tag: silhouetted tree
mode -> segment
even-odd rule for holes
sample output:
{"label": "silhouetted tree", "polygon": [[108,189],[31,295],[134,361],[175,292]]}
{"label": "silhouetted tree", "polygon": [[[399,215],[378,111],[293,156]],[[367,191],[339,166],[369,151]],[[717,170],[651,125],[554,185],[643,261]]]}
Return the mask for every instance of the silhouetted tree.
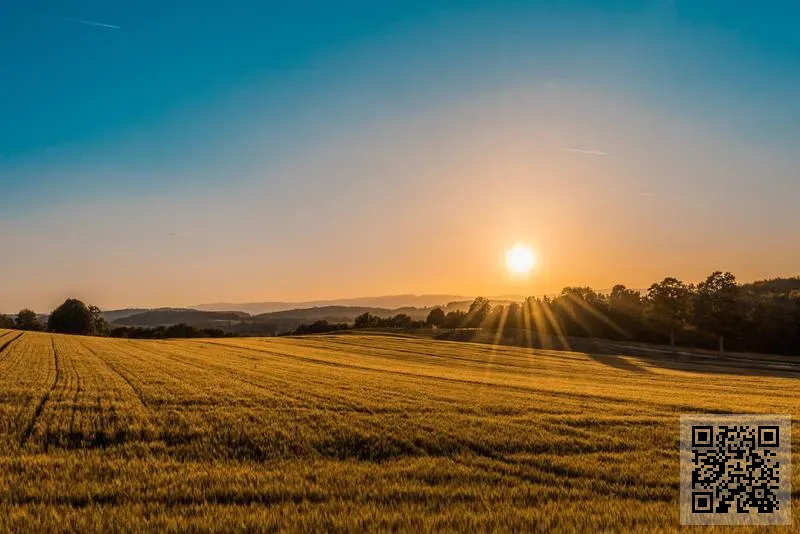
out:
{"label": "silhouetted tree", "polygon": [[293,335],[302,335],[322,333],[345,330],[349,328],[347,324],[343,323],[330,323],[326,320],[318,320],[311,324],[303,324],[298,326]]}
{"label": "silhouetted tree", "polygon": [[[587,287],[568,287],[556,298],[528,297],[520,308],[516,305],[490,307],[486,299],[476,299],[471,306],[472,315],[462,312],[451,312],[446,315],[443,326],[447,328],[478,327],[492,332],[516,330],[517,342],[549,344],[552,336],[621,338],[649,342],[662,342],[668,335],[671,345],[676,345],[680,333],[680,342],[699,347],[710,346],[716,335],[722,349],[746,350],[800,355],[800,278],[772,280],[739,286],[732,274],[716,272],[695,287],[672,277],[650,286],[645,298],[637,291],[617,284],[607,296]],[[477,339],[473,332],[441,333],[442,338],[468,340]],[[481,309],[490,311],[479,324],[476,319]]]}
{"label": "silhouetted tree", "polygon": [[609,311],[610,319],[622,329],[625,337],[631,339],[641,336],[643,328],[643,315],[645,304],[644,300],[639,292],[628,288],[624,285],[618,284],[613,287],[609,297]]}
{"label": "silhouetted tree", "polygon": [[109,332],[109,326],[106,320],[102,316],[102,311],[97,306],[90,305],[88,308],[93,317],[93,325],[94,335],[101,336],[107,336]]}
{"label": "silhouetted tree", "polygon": [[620,329],[609,319],[608,306],[602,295],[587,287],[568,287],[563,289],[561,294],[553,303],[554,314],[564,332],[568,334],[583,337],[616,337],[615,335]]}
{"label": "silhouetted tree", "polygon": [[0,314],[0,328],[7,329],[13,329],[14,327],[14,320],[10,317],[4,314]]}
{"label": "silhouetted tree", "polygon": [[464,326],[466,321],[466,313],[459,310],[447,312],[443,326],[446,328],[460,328]]}
{"label": "silhouetted tree", "polygon": [[743,320],[739,299],[740,289],[734,275],[728,272],[717,271],[708,276],[706,280],[698,284],[694,300],[693,314],[695,326],[699,329],[713,334],[717,336],[720,353],[724,352],[725,337],[737,334]]}
{"label": "silhouetted tree", "polygon": [[413,322],[410,316],[406,314],[398,314],[388,319],[388,326],[398,328],[410,328]]}
{"label": "silhouetted tree", "polygon": [[198,329],[183,323],[167,327],[161,326],[153,328],[129,327],[119,327],[115,328],[110,331],[110,336],[117,338],[145,339],[186,338],[226,337],[228,334],[219,329],[211,328]]}
{"label": "silhouetted tree", "polygon": [[467,313],[467,327],[479,328],[490,313],[491,309],[490,301],[484,297],[477,297],[471,304]]}
{"label": "silhouetted tree", "polygon": [[38,331],[42,331],[42,326],[37,317],[35,312],[27,308],[19,311],[14,322],[15,328],[21,330]]}
{"label": "silhouetted tree", "polygon": [[517,330],[523,327],[522,308],[517,302],[511,302],[502,312],[505,316],[504,330]]}
{"label": "silhouetted tree", "polygon": [[429,326],[439,327],[443,325],[445,321],[445,314],[441,308],[433,308],[429,313],[424,323]]}
{"label": "silhouetted tree", "polygon": [[105,330],[105,321],[101,318],[99,308],[92,306],[88,306],[80,300],[69,298],[51,313],[48,323],[48,330],[52,332],[69,334],[86,335],[94,335],[103,334]]}
{"label": "silhouetted tree", "polygon": [[611,307],[627,313],[640,313],[643,309],[643,303],[641,294],[637,291],[628,288],[624,285],[618,284],[613,287],[609,296],[609,300]]}
{"label": "silhouetted tree", "polygon": [[378,326],[379,317],[373,316],[367,312],[355,317],[354,328],[370,328]]}
{"label": "silhouetted tree", "polygon": [[675,278],[667,277],[659,283],[652,284],[649,289],[647,297],[652,307],[654,315],[661,321],[668,325],[670,345],[675,346],[675,331],[686,319],[689,312],[691,289],[681,281]]}

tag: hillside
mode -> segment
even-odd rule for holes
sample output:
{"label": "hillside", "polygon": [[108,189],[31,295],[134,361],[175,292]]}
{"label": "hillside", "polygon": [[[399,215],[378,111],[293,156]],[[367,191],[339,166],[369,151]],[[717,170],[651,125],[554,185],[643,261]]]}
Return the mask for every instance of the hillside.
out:
{"label": "hillside", "polygon": [[143,308],[128,308],[124,309],[112,310],[101,311],[101,317],[107,321],[111,323],[127,317],[144,313],[152,311],[151,309]]}
{"label": "hillside", "polygon": [[800,276],[796,277],[784,278],[777,278],[758,281],[743,285],[744,290],[751,293],[761,295],[788,295],[794,292],[800,292]]}
{"label": "hillside", "polygon": [[[21,532],[130,530],[135,531],[463,531],[571,531],[655,532],[678,529],[679,468],[676,446],[680,413],[715,412],[800,414],[796,382],[798,364],[784,358],[779,365],[742,360],[735,366],[725,360],[584,354],[375,335],[317,336],[305,338],[139,341],[0,331],[0,497],[8,512],[0,514],[0,531]],[[794,488],[800,483],[800,470],[794,470]],[[800,514],[794,514],[794,530],[800,529]]]}
{"label": "hillside", "polygon": [[204,326],[225,325],[238,322],[250,316],[244,312],[210,312],[195,310],[186,310],[164,309],[144,312],[122,317],[114,321],[115,325],[128,326],[153,327],[184,323],[196,326]]}
{"label": "hillside", "polygon": [[114,321],[112,326],[126,326],[153,327],[184,323],[197,327],[211,327],[242,335],[272,335],[294,331],[299,325],[311,323],[318,320],[326,320],[332,323],[352,323],[359,314],[368,313],[381,317],[387,317],[401,313],[405,313],[416,320],[425,318],[431,309],[409,308],[391,309],[368,307],[340,306],[325,306],[301,309],[294,309],[251,316],[244,312],[235,311],[213,312],[196,310],[164,309],[147,311],[124,316]]}
{"label": "hillside", "polygon": [[231,310],[242,311],[254,315],[299,309],[305,309],[336,306],[343,307],[395,309],[400,308],[423,308],[435,306],[441,306],[451,301],[472,300],[467,297],[452,295],[390,295],[386,296],[320,300],[301,302],[266,302],[244,303],[214,303],[192,306],[193,309],[208,311],[226,311]]}

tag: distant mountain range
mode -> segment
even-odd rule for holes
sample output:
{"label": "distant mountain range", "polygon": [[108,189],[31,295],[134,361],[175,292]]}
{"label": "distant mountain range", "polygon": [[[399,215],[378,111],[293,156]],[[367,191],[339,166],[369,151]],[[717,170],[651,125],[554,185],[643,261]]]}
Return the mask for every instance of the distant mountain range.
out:
{"label": "distant mountain range", "polygon": [[[363,313],[386,317],[403,313],[414,319],[424,319],[433,307],[441,307],[446,312],[467,309],[473,298],[456,295],[436,295],[401,295],[301,302],[273,302],[204,304],[188,308],[166,308],[148,309],[134,308],[104,311],[102,315],[111,325],[149,327],[184,323],[199,327],[215,327],[238,333],[270,334],[294,330],[298,325],[320,320],[351,323],[359,315]],[[800,277],[757,281],[743,285],[743,291],[752,294],[792,294],[800,292]],[[510,302],[523,300],[522,296],[506,295],[489,298],[495,304],[506,304]],[[611,289],[601,292],[608,293]]]}
{"label": "distant mountain range", "polygon": [[[216,328],[242,335],[269,335],[294,331],[300,324],[308,324],[318,320],[325,320],[332,323],[352,323],[359,314],[368,313],[381,317],[405,314],[416,320],[425,319],[433,307],[441,307],[445,312],[468,309],[473,299],[465,296],[441,294],[437,295],[402,295],[314,301],[294,303],[286,302],[228,303],[203,304],[189,308],[168,308],[148,309],[134,308],[103,311],[102,316],[114,327],[144,327],[149,328],[183,323],[200,328]],[[497,303],[507,303],[516,299],[505,297],[491,300]]]}
{"label": "distant mountain range", "polygon": [[235,303],[211,303],[195,305],[189,308],[205,311],[240,311],[249,313],[253,315],[297,309],[303,309],[333,306],[339,306],[394,309],[406,307],[419,307],[424,308],[438,306],[444,306],[451,302],[457,301],[472,300],[471,297],[444,294],[434,295],[413,295],[409,294],[372,297],[364,297],[340,299],[333,299],[299,302],[271,302]]}
{"label": "distant mountain range", "polygon": [[160,309],[137,313],[118,318],[110,322],[116,325],[129,326],[152,327],[183,323],[198,326],[212,326],[216,323],[223,323],[227,324],[234,323],[251,318],[249,314],[237,311],[213,312],[185,309]]}

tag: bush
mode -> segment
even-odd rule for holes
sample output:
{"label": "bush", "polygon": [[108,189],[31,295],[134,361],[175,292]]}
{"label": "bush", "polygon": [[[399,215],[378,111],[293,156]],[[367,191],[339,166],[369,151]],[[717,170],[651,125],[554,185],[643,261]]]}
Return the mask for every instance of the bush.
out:
{"label": "bush", "polygon": [[20,310],[14,322],[14,327],[19,330],[38,331],[42,331],[42,326],[37,317],[36,313],[28,308]]}
{"label": "bush", "polygon": [[171,325],[167,327],[161,326],[154,328],[126,327],[118,327],[111,330],[110,336],[117,338],[142,339],[192,338],[217,338],[230,336],[220,329],[208,328],[199,329],[183,323],[174,325]]}
{"label": "bush", "polygon": [[51,313],[48,323],[48,330],[52,332],[69,334],[86,335],[104,335],[107,330],[107,325],[104,319],[100,316],[101,310],[94,306],[88,306],[80,300],[74,299],[67,299],[64,303]]}

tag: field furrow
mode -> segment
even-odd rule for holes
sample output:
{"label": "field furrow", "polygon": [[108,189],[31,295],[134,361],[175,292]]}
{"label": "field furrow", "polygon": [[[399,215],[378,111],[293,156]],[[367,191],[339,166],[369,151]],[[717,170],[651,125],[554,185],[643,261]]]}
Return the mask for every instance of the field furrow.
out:
{"label": "field furrow", "polygon": [[[678,419],[681,412],[790,413],[800,418],[800,399],[794,363],[784,372],[745,371],[721,364],[713,368],[655,358],[534,350],[380,335],[338,335],[292,338],[141,341],[0,332],[0,345],[8,343],[0,358],[0,530],[61,531],[169,530],[178,531],[359,531],[363,530],[500,531],[557,530],[660,531],[678,528]],[[800,487],[799,468],[793,473],[795,487]]]}

